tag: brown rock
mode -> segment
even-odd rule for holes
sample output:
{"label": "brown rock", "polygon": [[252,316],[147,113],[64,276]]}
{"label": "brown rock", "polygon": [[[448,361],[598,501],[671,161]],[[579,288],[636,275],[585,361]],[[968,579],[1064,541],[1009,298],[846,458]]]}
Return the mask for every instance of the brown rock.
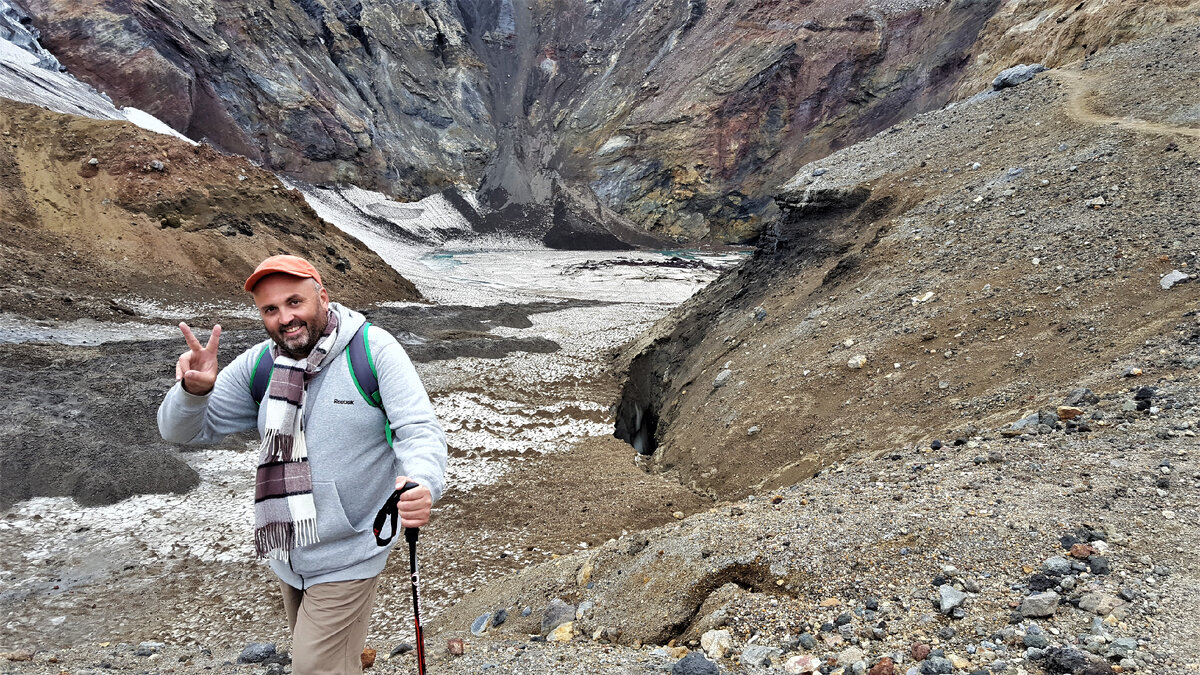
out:
{"label": "brown rock", "polygon": [[921,661],[928,657],[931,652],[931,647],[925,643],[913,643],[911,650],[911,654],[915,661]]}
{"label": "brown rock", "polygon": [[363,669],[371,668],[375,662],[377,653],[376,650],[369,647],[365,647],[361,655],[361,665]]}
{"label": "brown rock", "polygon": [[34,654],[31,650],[16,650],[11,652],[6,652],[0,653],[0,657],[14,662],[32,661]]}
{"label": "brown rock", "polygon": [[1070,406],[1059,406],[1056,411],[1059,420],[1064,421],[1071,420],[1081,416],[1084,412],[1081,408]]}
{"label": "brown rock", "polygon": [[464,640],[458,638],[452,638],[447,641],[447,651],[452,655],[458,656],[463,654],[465,650]]}
{"label": "brown rock", "polygon": [[1091,556],[1097,554],[1096,549],[1089,545],[1085,544],[1074,544],[1070,550],[1069,554],[1073,557],[1085,560]]}
{"label": "brown rock", "polygon": [[884,657],[869,670],[868,675],[894,675],[894,669],[895,665],[893,660],[889,657]]}

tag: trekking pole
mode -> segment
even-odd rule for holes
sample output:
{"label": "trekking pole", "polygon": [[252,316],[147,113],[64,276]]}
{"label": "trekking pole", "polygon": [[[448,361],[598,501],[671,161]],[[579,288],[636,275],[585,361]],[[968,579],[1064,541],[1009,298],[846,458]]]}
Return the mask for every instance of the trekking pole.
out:
{"label": "trekking pole", "polygon": [[[419,607],[419,577],[416,550],[416,546],[419,534],[419,527],[405,528],[405,539],[408,543],[416,644],[419,675],[426,675],[425,654]],[[388,545],[397,533],[398,505],[402,493],[420,486],[414,482],[407,482],[403,487],[394,491],[377,514],[374,522],[373,529],[377,544],[382,547]],[[390,517],[391,523],[391,533],[385,538],[380,536],[384,522]]]}

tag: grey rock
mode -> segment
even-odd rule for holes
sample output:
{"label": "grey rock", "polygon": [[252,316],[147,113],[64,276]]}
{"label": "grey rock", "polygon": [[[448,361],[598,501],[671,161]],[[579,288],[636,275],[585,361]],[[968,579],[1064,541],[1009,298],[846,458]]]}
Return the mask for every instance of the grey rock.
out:
{"label": "grey rock", "polygon": [[273,643],[248,643],[238,657],[237,662],[241,664],[250,663],[260,663],[276,655],[276,645]]}
{"label": "grey rock", "polygon": [[1024,646],[1032,648],[1043,649],[1047,647],[1050,642],[1049,638],[1046,634],[1040,627],[1034,625],[1029,627],[1023,639]]}
{"label": "grey rock", "polygon": [[158,642],[141,642],[138,645],[134,653],[138,656],[149,656],[157,653],[164,647],[164,643]]}
{"label": "grey rock", "polygon": [[500,609],[493,613],[491,627],[498,627],[502,625],[506,622],[508,613],[506,609]]}
{"label": "grey rock", "polygon": [[994,90],[998,91],[1003,89],[1017,86],[1033,79],[1036,74],[1044,71],[1045,67],[1041,64],[1021,64],[1004,70],[999,73],[993,81],[992,85]]}
{"label": "grey rock", "polygon": [[471,625],[471,633],[476,636],[481,636],[486,633],[489,627],[489,623],[492,617],[491,613],[489,612],[478,617]]}
{"label": "grey rock", "polygon": [[560,599],[554,598],[550,603],[543,617],[541,625],[541,634],[546,635],[562,624],[575,620],[576,607],[566,603]]}
{"label": "grey rock", "polygon": [[1104,656],[1111,659],[1116,658],[1124,659],[1132,657],[1138,646],[1137,640],[1133,638],[1123,637],[1115,640],[1110,644]]}
{"label": "grey rock", "polygon": [[919,671],[923,675],[929,675],[950,674],[954,672],[953,664],[946,658],[938,656],[930,656],[922,662]]}
{"label": "grey rock", "polygon": [[1118,598],[1101,592],[1092,592],[1084,594],[1080,599],[1079,608],[1082,610],[1095,613],[1102,616],[1110,613],[1118,607],[1125,603]]}
{"label": "grey rock", "polygon": [[719,675],[719,668],[714,662],[710,661],[700,651],[692,651],[675,664],[671,670],[672,675]]}
{"label": "grey rock", "polygon": [[967,598],[967,594],[954,588],[949,584],[944,584],[939,587],[940,601],[939,610],[944,614],[949,614],[956,608],[960,607]]}
{"label": "grey rock", "polygon": [[818,644],[816,638],[812,635],[808,633],[806,633],[799,635],[798,640],[799,646],[806,650],[812,650],[816,649]]}
{"label": "grey rock", "polygon": [[1043,570],[1048,574],[1059,576],[1064,576],[1072,573],[1071,562],[1064,557],[1060,556],[1055,556],[1046,560],[1043,564]]}
{"label": "grey rock", "polygon": [[408,643],[400,643],[390,652],[389,657],[392,658],[405,654],[414,650],[414,646]]}
{"label": "grey rock", "polygon": [[1173,271],[1164,276],[1160,281],[1160,285],[1163,290],[1169,290],[1175,285],[1189,279],[1189,274],[1174,269]]}
{"label": "grey rock", "polygon": [[1099,402],[1099,398],[1089,388],[1076,388],[1070,392],[1064,401],[1064,406],[1078,406],[1082,404],[1094,404]]}
{"label": "grey rock", "polygon": [[771,661],[781,655],[782,651],[778,648],[761,645],[751,645],[744,648],[740,660],[743,665],[767,667],[771,665]]}
{"label": "grey rock", "polygon": [[151,160],[149,167],[154,171],[161,172],[165,170],[165,164],[160,160]]}
{"label": "grey rock", "polygon": [[1023,599],[1020,608],[1021,615],[1028,618],[1039,618],[1052,616],[1058,608],[1060,598],[1058,594],[1053,591],[1048,591],[1031,595]]}
{"label": "grey rock", "polygon": [[727,383],[732,376],[732,373],[728,368],[720,372],[713,381],[713,388],[718,388]]}

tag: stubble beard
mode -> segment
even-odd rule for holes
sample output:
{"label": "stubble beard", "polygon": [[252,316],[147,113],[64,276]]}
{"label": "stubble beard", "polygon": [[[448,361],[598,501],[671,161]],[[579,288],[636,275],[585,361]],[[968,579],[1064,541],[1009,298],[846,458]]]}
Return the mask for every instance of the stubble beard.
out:
{"label": "stubble beard", "polygon": [[[327,317],[323,314],[319,313],[312,323],[304,321],[294,321],[286,326],[281,326],[276,334],[269,334],[284,355],[294,360],[300,360],[306,358],[319,341],[328,322]],[[304,326],[304,332],[290,339],[283,336],[288,327],[296,327],[297,323]]]}

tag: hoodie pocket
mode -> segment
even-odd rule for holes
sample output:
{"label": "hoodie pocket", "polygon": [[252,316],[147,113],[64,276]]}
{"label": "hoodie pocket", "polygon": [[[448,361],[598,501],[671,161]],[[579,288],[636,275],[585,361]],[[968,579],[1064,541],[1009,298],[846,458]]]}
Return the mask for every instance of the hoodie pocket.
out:
{"label": "hoodie pocket", "polygon": [[292,569],[299,574],[318,574],[336,570],[356,562],[347,560],[348,554],[355,546],[353,539],[365,532],[356,529],[350,524],[344,509],[336,484],[332,482],[313,482],[313,495],[316,512],[318,543],[294,549],[291,553]]}

